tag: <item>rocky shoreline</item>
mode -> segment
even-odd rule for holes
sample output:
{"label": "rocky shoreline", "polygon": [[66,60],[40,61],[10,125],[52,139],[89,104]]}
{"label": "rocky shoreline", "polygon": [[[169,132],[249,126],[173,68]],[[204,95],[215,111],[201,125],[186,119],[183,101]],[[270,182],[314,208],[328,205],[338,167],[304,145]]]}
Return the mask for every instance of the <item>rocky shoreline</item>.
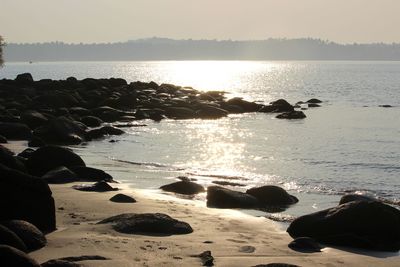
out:
{"label": "rocky shoreline", "polygon": [[[17,155],[0,144],[0,206],[2,211],[0,215],[0,261],[11,266],[40,266],[36,261],[25,254],[46,246],[46,234],[53,233],[57,228],[57,206],[49,184],[74,184],[70,190],[75,191],[112,193],[119,190],[118,185],[111,175],[101,170],[88,166],[81,157],[64,146],[81,144],[110,135],[119,135],[125,133],[121,128],[130,126],[137,121],[148,119],[159,121],[166,119],[216,119],[233,114],[251,112],[278,113],[277,118],[286,119],[302,119],[306,117],[302,111],[296,109],[305,105],[318,108],[320,100],[314,98],[294,106],[282,99],[264,105],[238,98],[226,99],[223,91],[202,92],[189,88],[166,84],[136,82],[128,84],[124,79],[86,79],[79,81],[73,77],[60,81],[47,80],[35,81],[29,73],[17,75],[16,80],[0,80],[0,139],[4,144],[11,140],[26,140],[31,148],[26,149]],[[303,252],[318,251],[325,246],[340,246],[372,250],[396,252],[400,250],[400,211],[375,199],[353,195],[346,196],[337,207],[300,217],[291,223],[288,232],[295,240],[288,245],[290,249]],[[279,187],[271,185],[248,189],[245,193],[218,186],[211,186],[206,189],[195,183],[180,177],[180,181],[160,188],[169,192],[191,195],[207,191],[207,207],[229,209],[245,209],[278,210],[297,203],[298,199]],[[96,223],[107,224],[118,233],[151,236],[192,235],[196,230],[191,224],[158,211],[140,213],[128,211],[99,218]],[[80,266],[80,261],[104,260],[109,258],[85,257],[61,258],[44,263],[41,266]],[[115,194],[109,201],[116,203],[136,203],[136,199],[124,194]],[[214,264],[210,251],[198,254],[206,267]],[[240,248],[246,253],[254,252],[253,248]],[[76,182],[93,182],[83,186]]]}

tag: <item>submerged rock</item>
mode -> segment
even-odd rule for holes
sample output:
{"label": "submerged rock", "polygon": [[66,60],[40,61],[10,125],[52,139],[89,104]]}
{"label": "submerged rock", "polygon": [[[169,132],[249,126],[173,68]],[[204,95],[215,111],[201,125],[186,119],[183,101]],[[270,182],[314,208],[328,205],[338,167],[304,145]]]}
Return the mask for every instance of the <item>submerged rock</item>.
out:
{"label": "submerged rock", "polygon": [[388,205],[374,201],[353,201],[335,207],[300,217],[294,220],[286,231],[294,238],[301,237],[310,237],[315,239],[320,242],[332,245],[353,247],[385,251],[396,251],[400,250],[400,211]]}
{"label": "submerged rock", "polygon": [[252,188],[247,190],[246,193],[251,195],[258,199],[259,202],[262,206],[267,205],[290,205],[294,204],[298,202],[298,200],[296,197],[289,194],[282,188],[277,186],[271,185],[267,185],[265,186],[258,187]]}
{"label": "submerged rock", "polygon": [[160,189],[161,189],[168,192],[172,192],[180,194],[191,195],[200,193],[205,191],[204,187],[196,183],[189,181],[179,181],[177,182],[161,186]]}
{"label": "submerged rock", "polygon": [[144,234],[168,235],[183,234],[188,234],[193,232],[193,230],[189,224],[185,222],[176,220],[165,214],[159,213],[145,213],[141,214],[127,213],[126,214],[122,214],[108,218],[99,222],[101,224],[109,223],[113,224],[113,229],[119,232],[129,234],[135,234],[139,233]]}

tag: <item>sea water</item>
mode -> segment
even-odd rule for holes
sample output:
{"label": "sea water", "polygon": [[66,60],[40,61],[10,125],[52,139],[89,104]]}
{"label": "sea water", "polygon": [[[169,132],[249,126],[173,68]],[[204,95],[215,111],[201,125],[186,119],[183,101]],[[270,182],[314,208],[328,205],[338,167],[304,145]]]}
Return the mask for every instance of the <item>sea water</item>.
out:
{"label": "sea water", "polygon": [[[292,103],[317,98],[323,101],[321,107],[305,110],[306,118],[302,120],[280,120],[275,118],[275,114],[254,113],[235,115],[215,120],[164,120],[159,123],[145,120],[141,122],[144,126],[125,128],[126,134],[92,142],[75,148],[90,166],[99,167],[111,173],[115,178],[136,188],[155,189],[162,185],[175,181],[177,176],[188,176],[204,186],[212,185],[214,181],[227,181],[244,185],[230,188],[243,191],[250,187],[272,184],[281,186],[300,199],[298,203],[279,215],[296,216],[337,205],[340,196],[348,192],[359,192],[373,195],[393,204],[399,205],[400,179],[400,62],[316,62],[288,61],[280,62],[258,61],[157,61],[151,62],[68,62],[46,63],[8,63],[0,72],[0,78],[15,78],[18,73],[30,72],[35,80],[47,78],[62,79],[73,76],[79,79],[88,77],[99,78],[121,77],[130,82],[139,80],[147,82],[170,83],[205,91],[212,90],[227,91],[226,98],[238,96],[264,104],[282,97]],[[204,202],[205,195],[200,195],[197,199]],[[391,105],[391,108],[384,108],[379,105]]]}

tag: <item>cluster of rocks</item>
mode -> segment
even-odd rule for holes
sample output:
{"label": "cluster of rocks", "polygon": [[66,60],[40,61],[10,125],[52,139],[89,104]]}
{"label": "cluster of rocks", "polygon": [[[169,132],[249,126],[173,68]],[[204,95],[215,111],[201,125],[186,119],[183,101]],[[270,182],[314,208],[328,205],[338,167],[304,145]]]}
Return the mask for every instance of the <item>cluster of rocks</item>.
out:
{"label": "cluster of rocks", "polygon": [[[225,99],[224,92],[217,91],[201,92],[189,87],[182,87],[169,84],[163,84],[135,82],[129,84],[123,79],[118,78],[102,79],[93,79],[89,78],[81,80],[71,77],[64,80],[55,80],[45,79],[38,81],[34,81],[30,73],[17,75],[15,80],[4,79],[0,81],[0,142],[7,142],[7,139],[14,140],[30,140],[29,145],[33,147],[39,147],[46,144],[73,145],[110,135],[119,135],[125,133],[120,128],[125,125],[109,125],[116,122],[122,122],[129,126],[131,122],[146,119],[160,121],[165,118],[176,119],[191,119],[195,118],[208,119],[221,118],[233,113],[257,112],[272,113],[280,113],[276,118],[291,119],[301,119],[306,117],[302,111],[296,110],[300,105],[293,106],[282,98],[267,105],[247,101],[240,98]],[[311,99],[309,105],[316,105],[316,99]]]}
{"label": "cluster of rocks", "polygon": [[300,250],[319,251],[317,242],[324,244],[336,246],[342,246],[382,251],[391,251],[395,252],[400,250],[400,210],[369,197],[355,194],[350,194],[342,197],[338,206],[300,217],[294,220],[286,231],[296,240],[288,246]]}

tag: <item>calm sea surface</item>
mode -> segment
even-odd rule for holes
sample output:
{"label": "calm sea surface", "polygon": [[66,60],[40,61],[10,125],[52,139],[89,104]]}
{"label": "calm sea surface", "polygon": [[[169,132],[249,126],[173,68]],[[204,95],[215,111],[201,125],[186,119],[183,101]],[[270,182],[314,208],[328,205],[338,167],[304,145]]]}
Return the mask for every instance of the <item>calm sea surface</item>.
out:
{"label": "calm sea surface", "polygon": [[[112,173],[115,178],[138,188],[155,189],[162,185],[173,181],[176,176],[187,176],[198,179],[199,184],[210,185],[214,180],[242,183],[246,187],[237,187],[238,191],[253,186],[268,184],[280,185],[299,197],[300,202],[287,210],[282,214],[299,215],[336,205],[342,193],[356,191],[368,193],[392,202],[400,201],[400,62],[288,62],[206,61],[164,61],[160,62],[71,62],[49,63],[8,63],[0,72],[0,78],[14,78],[18,73],[30,72],[35,79],[64,79],[70,76],[81,78],[91,77],[98,78],[121,77],[129,81],[151,81],[187,86],[202,90],[223,90],[229,92],[228,97],[238,96],[266,103],[282,97],[293,103],[315,97],[324,101],[322,107],[306,110],[307,119],[292,121],[275,119],[273,114],[254,114],[234,115],[218,120],[189,120],[181,121],[165,120],[160,123],[145,121],[146,127],[126,128],[127,134],[89,143],[84,147],[75,148],[91,166],[100,166]],[[388,103],[392,108],[378,107]],[[110,139],[118,141],[110,144]],[[203,194],[198,199],[205,199]]]}

